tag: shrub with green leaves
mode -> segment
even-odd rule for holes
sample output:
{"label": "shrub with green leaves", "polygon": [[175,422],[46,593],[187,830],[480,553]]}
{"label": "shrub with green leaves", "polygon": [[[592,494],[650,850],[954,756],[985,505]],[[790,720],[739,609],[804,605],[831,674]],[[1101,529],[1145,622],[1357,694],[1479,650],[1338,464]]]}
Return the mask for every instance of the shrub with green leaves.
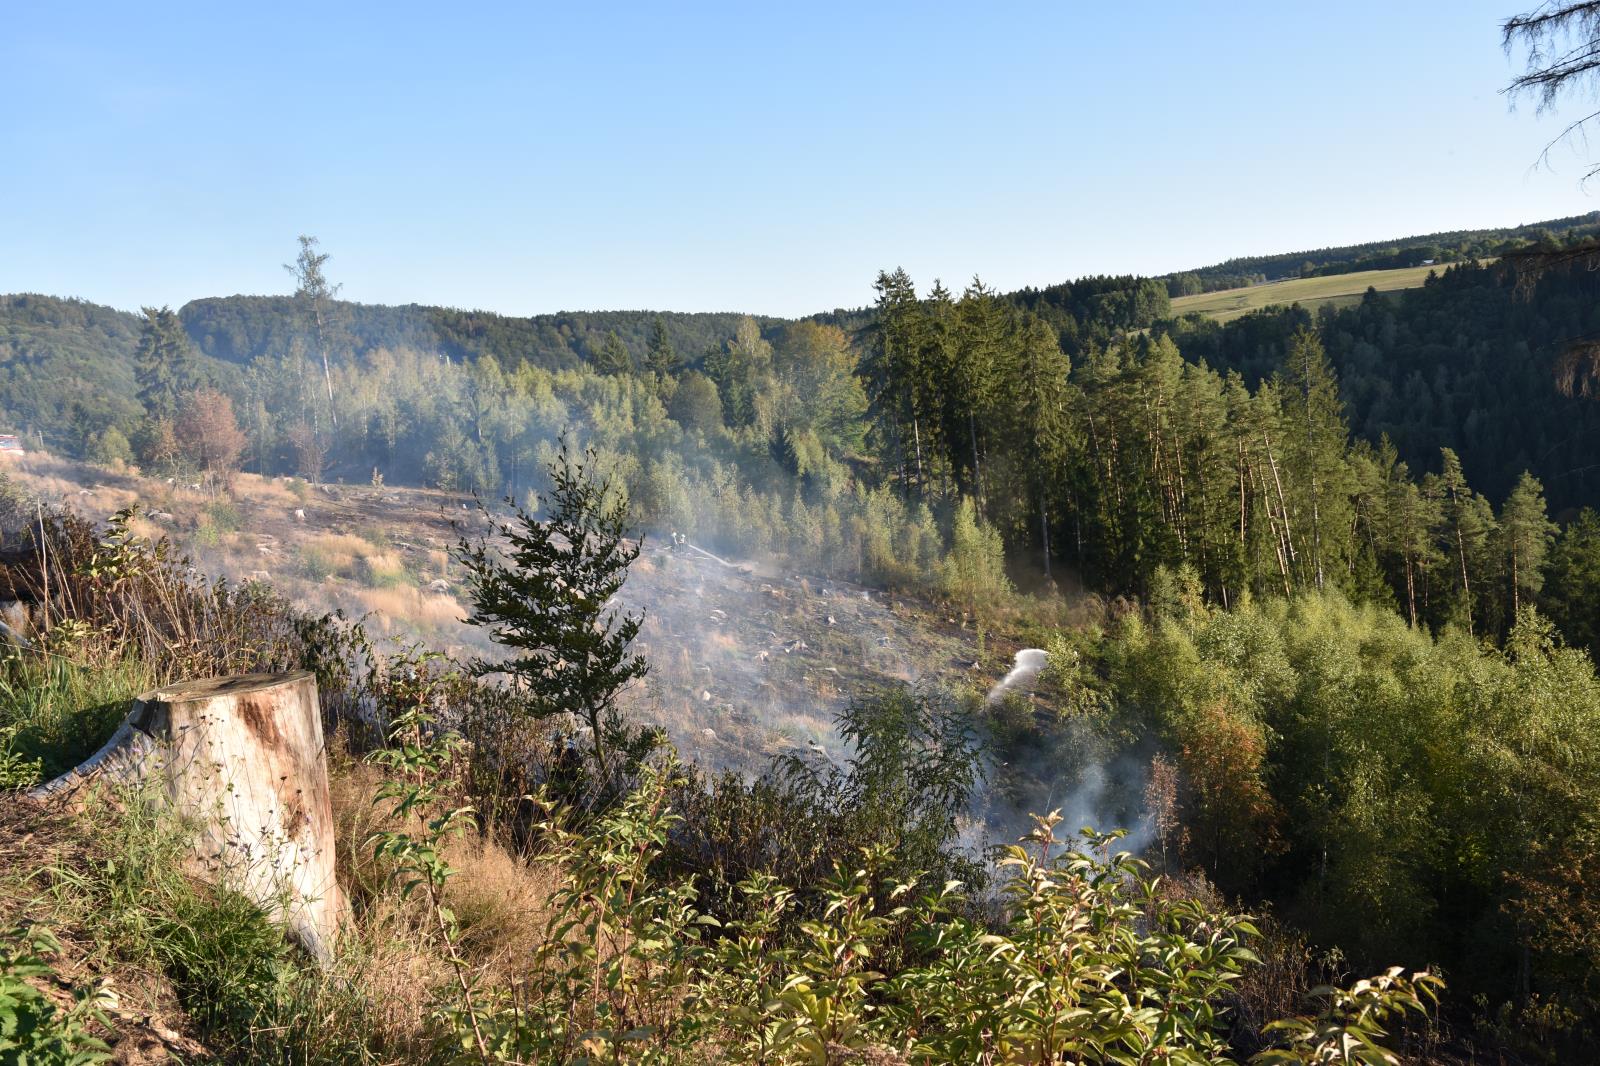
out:
{"label": "shrub with green leaves", "polygon": [[0,1062],[31,1066],[88,1066],[111,1059],[107,1045],[90,1030],[92,1025],[109,1026],[104,1009],[105,993],[100,985],[72,988],[73,1004],[64,1010],[39,988],[39,982],[55,982],[57,975],[49,960],[60,952],[59,940],[44,926],[19,927],[0,936]]}
{"label": "shrub with green leaves", "polygon": [[[462,980],[459,997],[437,1015],[453,1034],[460,1062],[640,1063],[743,1062],[787,1066],[841,1063],[1223,1063],[1240,1061],[1228,1042],[1233,989],[1258,962],[1249,945],[1259,935],[1249,920],[1180,894],[1126,852],[1112,852],[1117,835],[1092,836],[1080,847],[1064,849],[1054,834],[1059,816],[1041,817],[1029,839],[1005,851],[994,865],[1001,896],[988,907],[974,907],[957,881],[936,884],[888,876],[894,858],[883,846],[867,848],[821,887],[821,906],[796,924],[795,896],[770,875],[755,875],[740,886],[744,913],[723,923],[704,913],[689,880],[655,872],[675,816],[668,805],[675,771],[671,762],[644,771],[638,788],[598,819],[573,820],[560,808],[547,808],[545,857],[562,875],[541,945],[511,987],[486,987]],[[1344,991],[1326,990],[1326,1009],[1314,1017],[1281,1020],[1268,1028],[1278,1045],[1256,1058],[1263,1063],[1334,1062],[1348,1048],[1364,1063],[1398,1062],[1384,1045],[1396,1021],[1425,1011],[1440,983],[1433,975],[1392,971]],[[461,816],[451,810],[434,816],[421,837],[385,836],[390,854],[421,856],[422,884],[451,875],[437,860],[437,832]]]}

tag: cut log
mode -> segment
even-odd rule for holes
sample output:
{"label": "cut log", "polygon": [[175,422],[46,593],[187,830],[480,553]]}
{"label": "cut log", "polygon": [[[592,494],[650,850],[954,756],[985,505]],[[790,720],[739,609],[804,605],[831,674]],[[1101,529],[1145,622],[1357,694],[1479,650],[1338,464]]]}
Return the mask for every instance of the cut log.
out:
{"label": "cut log", "polygon": [[347,906],[335,878],[335,838],[315,675],[302,671],[283,674],[259,674],[186,682],[140,696],[109,742],[77,768],[32,791],[37,800],[65,802],[95,781],[125,785],[146,784],[175,811],[197,828],[195,857],[204,876],[248,896],[281,922],[319,961],[328,962]]}

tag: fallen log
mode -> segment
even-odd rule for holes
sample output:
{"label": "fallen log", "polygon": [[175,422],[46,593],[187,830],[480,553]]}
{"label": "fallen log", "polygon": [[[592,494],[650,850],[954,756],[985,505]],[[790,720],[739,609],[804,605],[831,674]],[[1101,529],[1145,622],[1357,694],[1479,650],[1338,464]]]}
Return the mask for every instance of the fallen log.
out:
{"label": "fallen log", "polygon": [[186,682],[141,695],[107,744],[76,768],[32,791],[35,800],[69,803],[92,783],[147,786],[176,813],[196,827],[195,858],[201,875],[248,896],[279,921],[320,961],[329,961],[347,907],[335,877],[335,840],[316,681],[310,672],[258,674]]}

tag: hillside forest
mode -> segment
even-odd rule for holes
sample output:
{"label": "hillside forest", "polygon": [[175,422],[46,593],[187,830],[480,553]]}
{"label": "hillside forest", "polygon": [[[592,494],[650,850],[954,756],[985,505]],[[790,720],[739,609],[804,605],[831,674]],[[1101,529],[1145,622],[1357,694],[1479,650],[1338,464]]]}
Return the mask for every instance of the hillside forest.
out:
{"label": "hillside forest", "polygon": [[[1583,237],[1589,216],[1526,233],[1438,235],[1462,254],[1422,286],[1335,310],[1272,308],[1224,324],[1171,314],[1172,279],[1100,277],[1012,293],[879,273],[874,306],[798,319],[618,312],[517,318],[430,308],[367,307],[337,300],[325,251],[302,237],[293,296],[214,298],[133,315],[48,296],[0,297],[0,404],[26,445],[197,486],[223,500],[239,470],[308,481],[427,485],[482,499],[537,544],[541,518],[602,538],[684,536],[709,550],[925,598],[979,634],[1047,648],[1050,660],[1035,700],[908,688],[853,699],[839,724],[857,754],[844,770],[787,762],[752,781],[651,762],[648,729],[609,719],[611,695],[574,698],[592,712],[582,772],[558,744],[532,760],[538,783],[511,771],[512,722],[556,717],[532,706],[543,667],[529,668],[514,710],[503,690],[440,664],[372,668],[406,743],[365,739],[425,808],[469,795],[501,802],[512,852],[555,855],[570,887],[563,914],[602,927],[593,899],[641,887],[620,955],[679,991],[654,1000],[613,968],[614,992],[654,1020],[593,1020],[611,1061],[651,1061],[650,1048],[704,1048],[713,1019],[738,1018],[739,1061],[840,1061],[828,1046],[898,1047],[912,1061],[1023,1061],[1054,1038],[1028,1030],[1031,967],[1064,909],[1087,908],[1082,944],[1107,974],[1169,950],[1200,960],[1166,1002],[1178,1031],[1139,1013],[1117,1047],[1169,1039],[1215,1058],[1294,1044],[1239,1020],[1252,1001],[1274,1017],[1298,1012],[1314,975],[1390,972],[1368,1016],[1346,999],[1315,1025],[1391,1024],[1408,1039],[1554,1056],[1593,1048],[1600,1020],[1600,679],[1599,406],[1559,369],[1565,345],[1600,328],[1600,277],[1590,270],[1475,257]],[[960,838],[975,796],[1056,794],[1103,778],[1148,869],[1186,887],[1176,901],[1110,849],[1059,852],[1052,823],[991,870]],[[505,1060],[578,1061],[549,1047],[580,977],[557,937],[543,946],[538,1025],[518,1013],[519,983],[435,1017],[486,1062],[486,1031],[506,1041]],[[1222,995],[1255,958],[1246,910],[1266,915],[1273,961],[1306,987],[1261,1001]],[[62,768],[56,729],[17,713],[0,725],[19,783]],[[275,604],[276,641],[246,665],[309,663],[327,677],[329,633]],[[540,595],[490,596],[521,585],[468,548],[476,625]],[[144,640],[85,620],[82,640],[154,684]],[[392,855],[422,884],[444,883],[435,844],[394,830]],[[956,1021],[992,993],[1016,1005],[1016,1033],[967,1032]],[[62,519],[58,530],[85,558],[151,550]],[[1415,241],[1308,259],[1307,270],[1370,269]],[[435,747],[432,710],[453,700],[467,752]],[[525,804],[535,783],[586,813],[568,822]],[[746,988],[720,984],[748,957],[786,945]],[[1108,1019],[1120,986],[1109,976],[1081,1001]],[[1445,981],[1439,1024],[1401,1021],[1429,1003],[1437,974]],[[202,586],[234,612],[267,590]],[[1013,969],[984,954],[997,929],[1018,945]],[[456,974],[465,965],[450,918],[439,942]],[[1011,895],[1015,906],[987,913],[983,885]],[[833,964],[798,946],[839,938]],[[1081,622],[1061,623],[1064,599],[1088,603]],[[1193,1022],[1220,1001],[1231,1022]],[[9,664],[15,686],[39,666]]]}

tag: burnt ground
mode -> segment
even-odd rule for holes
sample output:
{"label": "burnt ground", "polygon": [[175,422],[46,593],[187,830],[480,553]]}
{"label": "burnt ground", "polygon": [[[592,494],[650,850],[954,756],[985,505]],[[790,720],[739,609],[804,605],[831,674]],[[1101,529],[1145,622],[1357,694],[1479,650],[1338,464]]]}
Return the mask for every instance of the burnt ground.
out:
{"label": "burnt ground", "polygon": [[[645,614],[638,646],[651,662],[651,675],[630,697],[636,715],[664,726],[685,755],[704,765],[754,771],[780,751],[819,747],[838,755],[833,718],[852,696],[882,682],[927,680],[985,691],[1005,671],[1015,646],[992,642],[980,667],[974,631],[927,600],[785,569],[779,563],[724,560],[692,546],[673,547],[669,538],[647,538],[621,597],[626,607]],[[134,528],[147,537],[167,536],[212,577],[268,582],[307,612],[341,609],[391,646],[420,641],[460,661],[496,653],[480,632],[466,625],[459,571],[447,554],[461,533],[475,538],[485,527],[470,498],[437,490],[382,486],[313,485],[241,474],[230,499],[216,501],[194,487],[38,456],[10,463],[11,477],[28,490],[98,518],[137,502],[142,512]]]}

